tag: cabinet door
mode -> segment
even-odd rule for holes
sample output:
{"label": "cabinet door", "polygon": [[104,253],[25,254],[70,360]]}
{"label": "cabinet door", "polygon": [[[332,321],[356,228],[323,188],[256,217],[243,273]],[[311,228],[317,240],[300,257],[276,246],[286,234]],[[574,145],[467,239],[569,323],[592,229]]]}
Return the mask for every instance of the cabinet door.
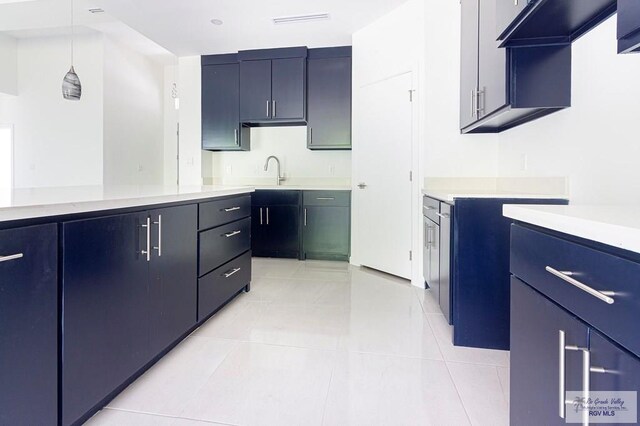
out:
{"label": "cabinet door", "polygon": [[507,104],[506,67],[506,49],[498,47],[496,40],[496,2],[501,0],[479,0],[479,37],[478,88],[479,92],[478,99],[478,109],[480,118],[490,114]]}
{"label": "cabinet door", "polygon": [[152,260],[149,264],[150,270],[150,279],[149,288],[151,303],[151,327],[150,342],[152,353],[157,354],[164,350],[196,324],[197,316],[197,204],[150,211],[152,225]]}
{"label": "cabinet door", "polygon": [[240,84],[239,75],[239,64],[224,64],[222,65],[211,65],[202,67],[202,146],[203,150],[240,150],[242,146],[240,138],[241,134],[239,110],[240,106],[239,97]]}
{"label": "cabinet door", "polygon": [[57,381],[58,356],[57,331],[58,318],[57,313],[57,225],[44,225],[33,227],[0,231],[0,425],[56,425],[58,416],[57,403],[58,388]]}
{"label": "cabinet door", "polygon": [[272,98],[271,119],[281,121],[288,121],[295,120],[304,121],[306,118],[306,58],[291,58],[289,59],[274,59],[272,62]]}
{"label": "cabinet door", "polygon": [[252,233],[251,244],[253,255],[257,257],[267,257],[271,255],[273,248],[269,236],[269,227],[267,227],[265,218],[266,210],[266,206],[259,206],[253,205],[251,209],[252,213],[251,227]]}
{"label": "cabinet door", "polygon": [[439,263],[440,259],[440,227],[431,222],[430,227],[431,236],[430,237],[429,273],[428,280],[429,285],[437,296],[439,301],[441,297],[440,274],[440,267]]}
{"label": "cabinet door", "polygon": [[352,83],[351,58],[341,58],[313,59],[308,61],[308,149],[351,149],[351,97]]}
{"label": "cabinet door", "polygon": [[476,121],[476,107],[477,101],[476,93],[478,86],[478,65],[479,7],[478,0],[461,0],[461,72],[460,95],[460,125],[462,129]]}
{"label": "cabinet door", "polygon": [[440,241],[439,284],[440,291],[439,300],[441,309],[447,321],[451,324],[451,279],[450,275],[451,265],[451,227],[452,219],[451,215],[452,211],[451,206],[441,202],[441,213],[443,216],[440,222]]}
{"label": "cabinet door", "polygon": [[268,228],[269,243],[272,248],[274,257],[293,258],[299,257],[300,251],[300,240],[299,236],[300,222],[300,207],[284,205],[282,206],[276,205],[267,207],[265,214],[266,225]]}
{"label": "cabinet door", "polygon": [[[511,330],[510,375],[510,424],[522,426],[533,425],[566,425],[565,419],[560,416],[560,408],[566,398],[560,396],[562,382],[566,391],[580,391],[582,387],[582,351],[565,350],[565,346],[587,347],[588,331],[586,326],[568,313],[513,276],[511,282]],[[564,345],[561,339],[561,331],[564,332]],[[560,354],[564,354],[564,365]],[[561,375],[564,366],[565,375]],[[566,409],[572,408],[567,404]]]}
{"label": "cabinet door", "polygon": [[334,207],[326,206],[322,207],[314,206],[308,206],[304,208],[303,227],[303,243],[304,257],[308,259],[348,260],[350,244],[350,207]]}
{"label": "cabinet door", "polygon": [[605,392],[616,391],[634,391],[640,393],[640,359],[630,354],[605,338],[599,333],[592,330],[590,337],[590,354],[592,371],[590,377],[590,391],[601,391]]}
{"label": "cabinet door", "polygon": [[149,263],[142,251],[147,250],[146,237],[149,228],[143,228],[148,216],[142,213],[139,213],[63,223],[63,269],[62,392],[62,423],[66,425],[74,423],[116,389],[148,362],[152,356],[149,344],[149,324],[150,312],[148,287],[149,279]]}
{"label": "cabinet door", "polygon": [[242,122],[257,122],[270,120],[272,116],[271,108],[272,92],[272,77],[271,60],[258,60],[254,61],[244,61],[240,62],[240,117]]}
{"label": "cabinet door", "polygon": [[617,5],[617,35],[618,39],[624,38],[640,30],[640,3],[636,0],[618,0]]}

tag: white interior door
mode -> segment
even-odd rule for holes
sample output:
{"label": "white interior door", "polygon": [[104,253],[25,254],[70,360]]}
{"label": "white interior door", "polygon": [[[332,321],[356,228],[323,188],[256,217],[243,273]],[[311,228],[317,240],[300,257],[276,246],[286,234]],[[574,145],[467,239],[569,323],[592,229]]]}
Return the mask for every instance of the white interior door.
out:
{"label": "white interior door", "polygon": [[364,117],[358,124],[359,142],[354,149],[354,159],[357,185],[354,200],[356,204],[357,235],[360,264],[410,280],[412,272],[410,254],[412,248],[411,201],[412,184],[410,178],[412,166],[412,104],[410,100],[410,91],[412,87],[412,73],[407,73],[361,88],[361,105],[360,116]]}
{"label": "white interior door", "polygon": [[13,187],[13,145],[12,126],[0,125],[0,187],[5,189]]}

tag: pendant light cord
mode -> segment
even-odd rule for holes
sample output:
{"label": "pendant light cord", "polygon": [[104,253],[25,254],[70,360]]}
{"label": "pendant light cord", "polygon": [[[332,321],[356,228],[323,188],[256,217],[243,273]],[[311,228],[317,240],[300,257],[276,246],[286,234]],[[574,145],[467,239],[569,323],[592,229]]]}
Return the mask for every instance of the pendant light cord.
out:
{"label": "pendant light cord", "polygon": [[71,52],[71,66],[73,66],[74,58],[74,40],[75,36],[74,27],[74,0],[71,0]]}

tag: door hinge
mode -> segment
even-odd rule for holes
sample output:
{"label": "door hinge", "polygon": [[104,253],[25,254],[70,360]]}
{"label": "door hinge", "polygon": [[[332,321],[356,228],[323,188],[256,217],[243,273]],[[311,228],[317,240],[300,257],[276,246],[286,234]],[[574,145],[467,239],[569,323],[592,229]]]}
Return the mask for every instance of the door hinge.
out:
{"label": "door hinge", "polygon": [[416,90],[410,89],[409,92],[409,101],[412,102],[413,102],[413,95],[415,91]]}
{"label": "door hinge", "polygon": [[409,260],[412,261],[413,260],[412,257],[412,251],[409,251]]}
{"label": "door hinge", "polygon": [[409,176],[409,181],[412,182],[413,182],[413,173],[414,172],[410,171]]}

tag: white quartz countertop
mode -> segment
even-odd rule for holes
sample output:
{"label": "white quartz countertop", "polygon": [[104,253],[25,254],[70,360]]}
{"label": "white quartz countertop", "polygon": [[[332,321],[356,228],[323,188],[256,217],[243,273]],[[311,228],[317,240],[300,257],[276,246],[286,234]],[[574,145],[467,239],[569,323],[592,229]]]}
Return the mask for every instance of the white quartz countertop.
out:
{"label": "white quartz countertop", "polygon": [[350,191],[352,187],[348,186],[341,186],[319,185],[282,185],[278,186],[274,185],[257,185],[253,187],[257,190],[307,190],[330,191]]}
{"label": "white quartz countertop", "polygon": [[640,253],[640,206],[633,207],[625,206],[591,206],[585,205],[551,206],[505,205],[503,209],[504,215],[509,218],[541,227],[619,248]]}
{"label": "white quartz countertop", "polygon": [[512,199],[567,199],[567,197],[562,195],[544,194],[521,193],[492,191],[462,191],[456,192],[434,191],[422,189],[422,194],[445,202],[455,202],[456,199],[467,198],[479,198]]}
{"label": "white quartz countertop", "polygon": [[254,187],[240,186],[233,187],[227,186],[150,186],[89,186],[0,190],[0,222],[101,211],[204,199],[249,193],[254,191]]}

